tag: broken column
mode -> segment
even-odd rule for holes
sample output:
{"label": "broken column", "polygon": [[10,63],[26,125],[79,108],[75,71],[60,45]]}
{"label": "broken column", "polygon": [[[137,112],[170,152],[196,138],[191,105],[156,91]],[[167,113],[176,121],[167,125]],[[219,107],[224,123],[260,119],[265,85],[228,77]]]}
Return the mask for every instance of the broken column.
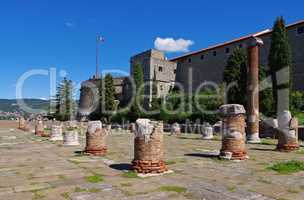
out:
{"label": "broken column", "polygon": [[38,120],[36,123],[35,128],[35,135],[39,136],[43,136],[44,134],[44,126],[42,120]]}
{"label": "broken column", "polygon": [[243,160],[247,158],[247,155],[245,147],[245,116],[246,112],[243,106],[238,104],[228,104],[220,107],[220,111],[222,116],[222,148],[220,152],[220,157],[225,159],[238,160]]}
{"label": "broken column", "polygon": [[171,135],[181,135],[181,129],[179,124],[177,123],[173,123],[171,127]]}
{"label": "broken column", "polygon": [[78,130],[76,128],[72,127],[68,127],[64,132],[63,137],[63,141],[64,145],[69,146],[75,146],[79,145],[79,143]]}
{"label": "broken column", "polygon": [[213,137],[213,127],[208,123],[207,123],[203,125],[202,130],[202,139],[204,140],[208,140],[213,139],[214,135]]}
{"label": "broken column", "polygon": [[158,122],[147,119],[138,119],[136,122],[135,138],[134,143],[134,159],[132,162],[133,170],[139,173],[162,173],[168,170],[164,161],[164,155],[163,132],[163,122]]}
{"label": "broken column", "polygon": [[292,151],[297,150],[299,149],[298,136],[298,122],[297,118],[292,118],[290,111],[284,111],[279,115],[278,120],[278,142],[277,149],[280,151],[288,152]]}
{"label": "broken column", "polygon": [[86,153],[98,156],[102,156],[106,154],[107,149],[106,142],[107,131],[103,128],[102,129],[102,125],[101,121],[92,121],[88,123],[88,127],[86,135],[86,144],[85,151]]}
{"label": "broken column", "polygon": [[247,98],[248,96],[247,105],[247,143],[259,143],[261,142],[259,136],[259,47],[263,45],[263,40],[257,37],[253,37],[250,41],[250,43],[248,47],[249,67],[247,86]]}
{"label": "broken column", "polygon": [[53,141],[62,141],[63,139],[62,130],[62,126],[60,125],[55,125],[55,124],[51,126],[51,133],[50,140]]}
{"label": "broken column", "polygon": [[25,117],[19,117],[19,129],[21,130],[25,130],[26,126],[26,122],[24,118]]}

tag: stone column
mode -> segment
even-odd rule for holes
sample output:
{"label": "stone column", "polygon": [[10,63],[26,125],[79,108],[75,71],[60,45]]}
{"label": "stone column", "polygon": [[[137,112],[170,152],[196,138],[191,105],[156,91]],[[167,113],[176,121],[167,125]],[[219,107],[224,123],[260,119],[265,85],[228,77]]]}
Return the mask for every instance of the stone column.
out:
{"label": "stone column", "polygon": [[259,143],[261,142],[259,136],[259,48],[262,44],[263,46],[263,42],[260,38],[254,37],[253,37],[250,42],[248,49],[249,64],[249,68],[247,86],[247,98],[248,96],[247,105],[247,143]]}
{"label": "stone column", "polygon": [[213,127],[208,123],[206,124],[204,124],[202,128],[202,139],[205,140],[209,140],[213,139],[214,135],[213,137]]}
{"label": "stone column", "polygon": [[40,120],[36,122],[35,129],[35,135],[39,136],[43,136],[44,134],[44,126],[42,121]]}
{"label": "stone column", "polygon": [[68,129],[64,131],[63,137],[63,141],[64,145],[69,146],[75,146],[80,145],[79,143],[78,130],[74,128],[66,128]]}
{"label": "stone column", "polygon": [[88,127],[86,135],[86,144],[85,151],[86,153],[98,156],[102,156],[106,154],[107,149],[106,144],[106,140],[107,132],[102,128],[102,124],[101,121],[92,121],[88,123]]}
{"label": "stone column", "polygon": [[21,130],[25,130],[26,127],[26,123],[24,117],[19,117],[19,129]]}
{"label": "stone column", "polygon": [[298,122],[297,118],[292,118],[290,111],[284,111],[279,115],[278,120],[278,141],[277,150],[287,152],[293,151],[299,149],[298,136]]}
{"label": "stone column", "polygon": [[138,119],[136,122],[136,126],[134,146],[134,159],[132,162],[133,170],[139,173],[162,173],[168,170],[164,161],[164,155],[163,132],[163,122],[158,122],[152,121],[148,119]]}
{"label": "stone column", "polygon": [[50,140],[53,141],[62,141],[63,139],[62,130],[62,126],[60,125],[54,125],[56,124],[52,125],[51,129],[51,133]]}
{"label": "stone column", "polygon": [[245,147],[245,117],[246,111],[242,105],[234,104],[228,104],[220,107],[220,111],[222,116],[222,132],[223,130],[222,139],[222,148],[220,152],[220,158],[232,160],[242,160],[247,159],[247,155]]}

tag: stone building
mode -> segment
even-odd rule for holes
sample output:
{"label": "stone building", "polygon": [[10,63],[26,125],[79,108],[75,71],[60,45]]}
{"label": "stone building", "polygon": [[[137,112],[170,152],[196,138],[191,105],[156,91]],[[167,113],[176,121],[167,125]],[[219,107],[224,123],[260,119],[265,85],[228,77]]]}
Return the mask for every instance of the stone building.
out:
{"label": "stone building", "polygon": [[[223,72],[229,56],[237,46],[238,47],[247,49],[250,39],[253,35],[260,38],[264,41],[264,45],[260,48],[260,65],[268,67],[268,57],[270,49],[272,30],[268,29],[267,30],[246,36],[220,44],[193,52],[172,59],[169,61],[177,63],[176,80],[184,86],[186,91],[194,90],[201,84],[206,81],[211,81],[217,83],[221,83],[223,79]],[[292,53],[294,88],[300,90],[304,90],[304,39],[304,20],[288,25],[287,27]]]}
{"label": "stone building", "polygon": [[151,50],[146,51],[135,56],[131,57],[130,64],[130,74],[133,75],[134,65],[138,64],[143,67],[144,79],[144,83],[148,83],[145,89],[145,94],[150,95],[149,100],[151,101],[152,90],[153,82],[157,87],[157,96],[160,97],[165,96],[174,85],[175,80],[176,68],[176,63],[167,60],[163,52],[151,49]]}

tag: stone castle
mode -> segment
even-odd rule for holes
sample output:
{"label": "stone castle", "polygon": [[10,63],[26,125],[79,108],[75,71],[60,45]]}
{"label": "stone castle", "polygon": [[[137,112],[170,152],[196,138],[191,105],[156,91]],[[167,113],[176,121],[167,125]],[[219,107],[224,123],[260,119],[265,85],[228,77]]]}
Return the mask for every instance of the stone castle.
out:
{"label": "stone castle", "polygon": [[[171,88],[177,83],[181,84],[187,93],[194,90],[202,83],[206,81],[211,81],[215,83],[221,83],[223,78],[223,73],[229,56],[236,47],[247,49],[252,37],[258,37],[262,39],[264,43],[260,50],[260,66],[268,67],[268,57],[270,49],[272,30],[269,29],[236,39],[220,44],[189,53],[169,60],[165,57],[164,53],[153,49],[138,54],[131,57],[130,62],[130,75],[132,76],[135,64],[138,64],[142,66],[144,74],[144,80],[147,85],[145,88],[145,95],[149,96],[149,102],[152,98],[152,83],[157,84],[157,96],[160,97],[167,95]],[[286,26],[288,32],[292,53],[293,74],[294,88],[298,90],[304,90],[304,86],[303,82],[304,78],[304,20]],[[124,90],[129,81],[123,81],[129,77],[120,77],[115,79],[116,95],[118,100],[123,100],[128,94],[128,90]],[[90,101],[90,95],[83,94],[80,99],[80,109],[89,107]],[[85,81],[82,90],[86,90],[86,85],[88,81]],[[95,82],[96,80],[92,79],[88,82]],[[91,92],[84,92],[89,94]],[[82,99],[87,99],[83,101]]]}

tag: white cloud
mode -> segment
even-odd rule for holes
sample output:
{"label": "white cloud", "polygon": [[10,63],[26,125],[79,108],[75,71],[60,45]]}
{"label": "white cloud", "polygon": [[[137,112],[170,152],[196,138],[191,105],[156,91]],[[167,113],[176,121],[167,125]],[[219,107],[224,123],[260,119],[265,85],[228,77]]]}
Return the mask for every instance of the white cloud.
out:
{"label": "white cloud", "polygon": [[176,40],[172,38],[163,38],[157,37],[155,41],[154,40],[154,45],[155,49],[166,52],[187,52],[189,51],[189,47],[195,43],[191,40],[186,40],[181,38]]}
{"label": "white cloud", "polygon": [[73,22],[66,22],[65,25],[66,27],[71,28],[75,26],[75,23]]}

